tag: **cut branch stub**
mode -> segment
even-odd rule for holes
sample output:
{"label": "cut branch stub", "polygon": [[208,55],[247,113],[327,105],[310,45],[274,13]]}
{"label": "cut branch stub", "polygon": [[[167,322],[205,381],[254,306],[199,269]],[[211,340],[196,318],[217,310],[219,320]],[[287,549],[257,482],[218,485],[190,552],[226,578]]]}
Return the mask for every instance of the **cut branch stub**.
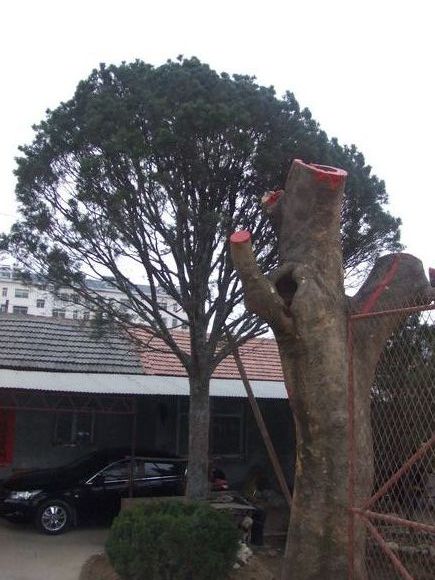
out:
{"label": "cut branch stub", "polygon": [[[355,344],[360,345],[370,341],[370,349],[355,349],[355,363],[361,370],[355,375],[365,378],[363,389],[369,388],[371,383],[366,377],[368,370],[373,374],[377,361],[388,338],[406,319],[408,315],[407,310],[399,311],[405,306],[422,306],[430,303],[432,299],[430,286],[424,272],[423,264],[418,258],[406,253],[386,255],[378,258],[366,280],[358,292],[350,301],[351,311],[355,317],[362,317],[354,327],[353,333]],[[364,315],[375,312],[381,313],[390,311],[398,309],[396,316],[375,316],[364,318]]]}
{"label": "cut branch stub", "polygon": [[[314,171],[314,176],[317,182],[323,183],[331,190],[338,190],[345,182],[347,176],[347,172],[341,169],[329,166],[322,165],[310,163],[308,166]],[[301,160],[295,160],[295,162],[300,164],[305,165]]]}
{"label": "cut branch stub", "polygon": [[383,311],[411,306],[430,304],[431,296],[430,286],[426,278],[422,262],[418,258],[406,253],[384,255],[378,258],[364,283],[356,294],[351,300],[351,311],[355,314],[365,314],[376,311]]}
{"label": "cut branch stub", "polygon": [[[286,182],[285,189],[266,193],[262,200],[263,208],[274,226],[278,240],[279,268],[271,274],[270,279],[285,304],[285,315],[306,320],[312,313],[316,319],[318,314],[324,313],[332,303],[344,301],[341,240],[340,235],[341,205],[347,173],[345,171],[332,167],[305,163],[296,159],[292,164]],[[316,311],[311,308],[314,301],[323,306]]]}
{"label": "cut branch stub", "polygon": [[310,263],[314,269],[318,269],[320,273],[329,275],[339,267],[341,270],[341,247],[340,230],[341,208],[346,176],[345,171],[331,167],[303,163],[296,159],[292,164],[285,185],[285,192],[274,204],[269,206],[268,212],[277,229],[279,256],[279,263],[289,262]]}
{"label": "cut branch stub", "polygon": [[[284,190],[266,192],[262,199],[262,205],[275,228],[278,240],[279,267],[267,278],[261,274],[253,255],[249,232],[236,232],[231,238],[231,248],[234,264],[241,278],[245,292],[245,302],[247,309],[259,315],[278,333],[293,332],[295,318],[306,323],[308,318],[323,316],[330,305],[344,300],[341,244],[340,233],[341,204],[347,174],[343,170],[321,165],[307,164],[295,159],[292,164]],[[316,310],[311,307],[315,301],[321,306]]]}
{"label": "cut branch stub", "polygon": [[245,293],[245,303],[247,310],[258,315],[272,327],[284,332],[291,329],[291,322],[285,314],[284,311],[285,304],[272,283],[261,273],[252,250],[251,235],[249,231],[244,230],[233,233],[230,238],[231,246],[231,252],[233,263],[242,281]]}

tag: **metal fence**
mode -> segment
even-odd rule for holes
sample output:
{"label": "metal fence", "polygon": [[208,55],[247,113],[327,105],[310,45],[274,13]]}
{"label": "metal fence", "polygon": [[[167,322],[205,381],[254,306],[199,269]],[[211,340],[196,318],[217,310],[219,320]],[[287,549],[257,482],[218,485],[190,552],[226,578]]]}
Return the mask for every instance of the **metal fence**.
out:
{"label": "metal fence", "polygon": [[[352,455],[358,452],[358,443],[355,438],[360,435],[355,425],[357,403],[353,382],[349,380],[350,422],[350,527],[364,527],[366,540],[365,569],[370,580],[394,580],[403,578],[418,580],[433,580],[435,576],[435,305],[423,307],[408,306],[389,311],[350,316],[350,337],[356,337],[358,325],[374,323],[380,317],[394,317],[394,332],[387,341],[377,365],[370,392],[371,422],[371,437],[374,457],[367,457],[367,469],[372,470],[373,486],[370,497],[356,499],[358,494],[353,491],[357,458]],[[350,578],[360,579],[361,567],[356,568],[351,546],[350,553]],[[357,348],[365,348],[350,340],[350,358]],[[364,333],[365,340],[370,341],[370,331]]]}

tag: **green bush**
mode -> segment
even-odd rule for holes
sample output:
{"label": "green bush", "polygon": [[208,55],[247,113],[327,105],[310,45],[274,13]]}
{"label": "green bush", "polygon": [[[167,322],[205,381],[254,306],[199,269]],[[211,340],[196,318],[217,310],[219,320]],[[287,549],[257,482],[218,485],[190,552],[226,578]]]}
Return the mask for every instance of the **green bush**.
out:
{"label": "green bush", "polygon": [[217,580],[226,578],[235,560],[238,547],[239,534],[236,525],[228,514],[217,511],[202,503],[171,501],[138,505],[130,510],[123,511],[114,521],[106,545],[106,550],[113,567],[124,580]]}

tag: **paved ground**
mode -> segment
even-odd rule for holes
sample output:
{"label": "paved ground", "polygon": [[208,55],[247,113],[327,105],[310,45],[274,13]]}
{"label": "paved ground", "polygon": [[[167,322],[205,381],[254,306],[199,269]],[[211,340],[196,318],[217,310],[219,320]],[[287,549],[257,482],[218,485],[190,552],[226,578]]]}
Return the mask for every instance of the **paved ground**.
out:
{"label": "paved ground", "polygon": [[0,580],[78,580],[81,567],[90,555],[102,552],[109,528],[95,527],[74,529],[63,535],[57,536],[47,536],[40,533],[31,526],[25,525],[11,524],[0,518]]}

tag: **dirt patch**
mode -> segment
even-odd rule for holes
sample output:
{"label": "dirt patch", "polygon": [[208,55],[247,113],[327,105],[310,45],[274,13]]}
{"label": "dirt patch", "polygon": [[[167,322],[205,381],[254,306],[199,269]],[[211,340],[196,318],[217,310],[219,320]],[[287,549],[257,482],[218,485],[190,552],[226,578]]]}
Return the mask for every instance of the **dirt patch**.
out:
{"label": "dirt patch", "polygon": [[[259,548],[255,552],[246,565],[232,572],[229,577],[229,580],[279,580],[282,561],[282,554],[279,550]],[[99,554],[90,557],[84,565],[80,575],[79,580],[122,580],[114,570],[105,554]]]}
{"label": "dirt patch", "polygon": [[90,557],[83,566],[78,580],[122,580],[117,573],[116,573],[105,554],[98,554]]}
{"label": "dirt patch", "polygon": [[282,555],[278,555],[271,557],[266,553],[258,552],[252,556],[246,565],[235,571],[230,575],[230,580],[279,580],[280,576],[282,561]]}

